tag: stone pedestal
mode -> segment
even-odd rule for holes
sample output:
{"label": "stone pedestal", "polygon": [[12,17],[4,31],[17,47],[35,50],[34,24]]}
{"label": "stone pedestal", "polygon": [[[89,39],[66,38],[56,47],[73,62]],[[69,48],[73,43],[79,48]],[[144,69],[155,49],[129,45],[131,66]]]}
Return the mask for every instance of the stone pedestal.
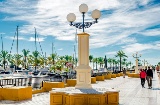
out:
{"label": "stone pedestal", "polygon": [[119,103],[119,90],[112,89],[100,88],[84,89],[67,88],[61,89],[63,88],[59,89],[58,88],[56,89],[55,89],[51,91],[50,92],[50,105],[118,105]]}
{"label": "stone pedestal", "polygon": [[76,77],[77,81],[77,83],[75,87],[76,88],[83,88],[87,89],[88,88],[92,88],[91,85],[91,67],[89,65],[89,34],[85,33],[80,33],[82,34],[77,34],[78,36],[78,56],[79,62],[77,63],[79,63],[76,69],[77,73]]}
{"label": "stone pedestal", "polygon": [[75,87],[75,88],[79,88],[79,89],[83,88],[87,89],[88,88],[92,88],[91,83],[91,69],[88,65],[88,67],[83,65],[84,66],[81,65],[76,68],[77,73],[76,77],[77,79],[77,83]]}

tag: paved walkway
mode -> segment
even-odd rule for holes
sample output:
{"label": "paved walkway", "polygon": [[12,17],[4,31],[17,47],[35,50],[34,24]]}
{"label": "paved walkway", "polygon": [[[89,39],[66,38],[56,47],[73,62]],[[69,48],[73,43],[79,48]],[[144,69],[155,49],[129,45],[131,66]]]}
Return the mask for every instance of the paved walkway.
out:
{"label": "paved walkway", "polygon": [[[147,88],[142,88],[140,83],[140,79],[138,78],[128,78],[126,75],[126,78],[120,77],[115,78],[111,80],[106,80],[101,82],[97,82],[97,84],[92,84],[93,87],[98,87],[96,86],[103,87],[119,89],[120,90],[120,94],[119,101],[120,99],[119,105],[160,105],[160,80],[157,75],[157,73],[154,73],[153,84],[152,89],[148,89],[147,82],[147,80],[145,86]],[[50,98],[49,93],[42,93],[34,95],[33,94],[32,100],[27,100],[18,102],[12,101],[0,101],[0,105],[49,105],[49,102]]]}

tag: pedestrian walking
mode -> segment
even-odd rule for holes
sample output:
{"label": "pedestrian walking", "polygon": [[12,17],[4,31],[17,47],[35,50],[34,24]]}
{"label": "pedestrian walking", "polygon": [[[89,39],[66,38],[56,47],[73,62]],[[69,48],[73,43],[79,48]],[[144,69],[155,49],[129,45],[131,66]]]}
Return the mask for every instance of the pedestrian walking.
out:
{"label": "pedestrian walking", "polygon": [[144,87],[146,78],[146,73],[144,69],[142,69],[140,73],[140,76],[142,88],[146,88]]}
{"label": "pedestrian walking", "polygon": [[146,66],[144,71],[147,73],[147,68]]}
{"label": "pedestrian walking", "polygon": [[151,89],[152,87],[152,82],[153,76],[153,72],[150,68],[149,66],[147,72],[147,76],[148,88]]}
{"label": "pedestrian walking", "polygon": [[157,71],[159,71],[159,65],[157,65],[156,70]]}
{"label": "pedestrian walking", "polygon": [[125,78],[126,73],[126,69],[124,67],[123,72],[123,78]]}

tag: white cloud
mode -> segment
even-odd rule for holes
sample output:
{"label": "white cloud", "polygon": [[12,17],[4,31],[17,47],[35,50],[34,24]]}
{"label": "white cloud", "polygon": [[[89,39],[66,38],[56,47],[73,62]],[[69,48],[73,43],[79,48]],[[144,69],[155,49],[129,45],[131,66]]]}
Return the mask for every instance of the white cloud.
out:
{"label": "white cloud", "polygon": [[160,28],[156,29],[151,29],[139,32],[139,34],[142,34],[146,36],[160,36]]}
{"label": "white cloud", "polygon": [[[41,37],[42,38],[37,38],[36,40],[37,42],[41,42],[44,41],[45,38]],[[30,37],[28,41],[35,41],[35,38],[34,37]]]}
{"label": "white cloud", "polygon": [[156,50],[160,50],[160,42],[154,42],[152,43],[144,44],[138,43],[130,44],[122,47],[124,52],[126,52],[128,54],[132,54],[136,52],[142,52],[146,50],[154,50],[152,49]]}
{"label": "white cloud", "polygon": [[127,44],[136,43],[138,41],[134,38],[131,38],[127,37],[125,38],[120,40],[116,45]]}
{"label": "white cloud", "polygon": [[0,32],[0,35],[2,35],[6,33]]}
{"label": "white cloud", "polygon": [[62,48],[58,49],[56,49],[60,51],[64,49]]}
{"label": "white cloud", "polygon": [[111,55],[114,56],[118,53],[114,51],[110,52],[106,52],[107,55]]}
{"label": "white cloud", "polygon": [[[18,40],[31,41],[35,41],[35,38],[33,37],[28,38],[21,36],[20,37],[19,35]],[[45,38],[43,37],[38,38],[36,40],[37,42],[41,42],[45,40]],[[13,40],[13,39],[16,40],[17,40],[16,36],[14,39],[14,37],[6,36],[5,38]]]}
{"label": "white cloud", "polygon": [[[6,36],[5,38],[13,40],[17,40],[16,36],[14,39],[14,37]],[[20,37],[19,35],[18,40],[27,40],[27,39],[21,36]]]}

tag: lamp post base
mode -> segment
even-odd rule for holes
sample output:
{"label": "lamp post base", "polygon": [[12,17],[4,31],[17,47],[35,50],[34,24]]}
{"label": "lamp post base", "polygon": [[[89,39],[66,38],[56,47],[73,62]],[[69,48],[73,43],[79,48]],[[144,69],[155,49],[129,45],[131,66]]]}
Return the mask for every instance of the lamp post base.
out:
{"label": "lamp post base", "polygon": [[91,67],[86,65],[81,65],[76,68],[77,76],[76,74],[77,78],[76,76],[77,80],[77,83],[75,87],[76,88],[80,89],[84,89],[85,87],[85,89],[92,88],[91,83]]}

